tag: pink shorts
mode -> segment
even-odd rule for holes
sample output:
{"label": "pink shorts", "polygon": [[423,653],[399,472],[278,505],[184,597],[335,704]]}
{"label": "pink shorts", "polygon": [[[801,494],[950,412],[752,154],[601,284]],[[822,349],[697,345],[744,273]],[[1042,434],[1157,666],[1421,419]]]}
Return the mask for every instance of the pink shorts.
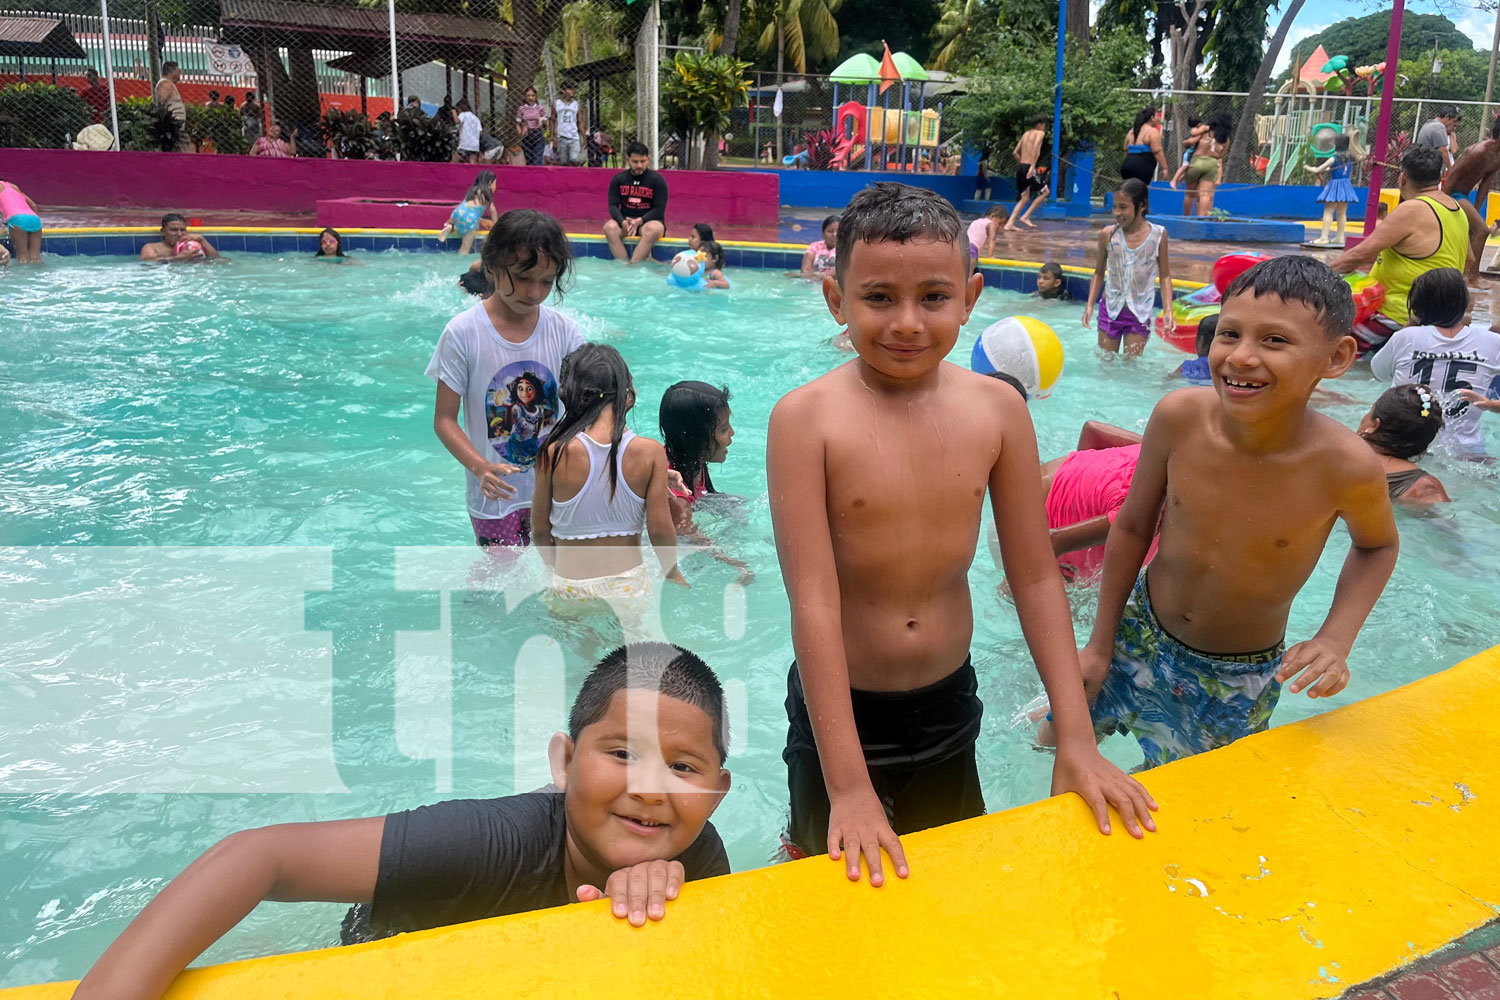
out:
{"label": "pink shorts", "polygon": [[477,544],[481,547],[499,546],[524,547],[531,544],[531,522],[529,507],[519,509],[500,519],[480,519],[471,517]]}

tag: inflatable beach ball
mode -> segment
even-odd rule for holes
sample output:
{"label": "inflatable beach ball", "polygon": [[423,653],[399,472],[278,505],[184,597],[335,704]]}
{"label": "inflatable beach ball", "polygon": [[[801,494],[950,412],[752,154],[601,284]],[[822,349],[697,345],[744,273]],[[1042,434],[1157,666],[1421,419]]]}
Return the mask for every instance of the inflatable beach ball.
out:
{"label": "inflatable beach ball", "polygon": [[696,254],[691,251],[684,251],[675,256],[671,265],[671,273],[680,278],[690,278],[694,273],[691,264],[696,258]]}
{"label": "inflatable beach ball", "polygon": [[1032,317],[1017,316],[998,321],[985,329],[976,341],[971,358],[971,369],[980,373],[1004,372],[1018,379],[1031,397],[1047,397],[1062,372],[1064,357],[1062,345],[1054,331],[1046,324]]}
{"label": "inflatable beach ball", "polygon": [[179,256],[196,254],[202,252],[202,245],[199,241],[192,239],[185,239],[180,241],[175,245],[174,254]]}

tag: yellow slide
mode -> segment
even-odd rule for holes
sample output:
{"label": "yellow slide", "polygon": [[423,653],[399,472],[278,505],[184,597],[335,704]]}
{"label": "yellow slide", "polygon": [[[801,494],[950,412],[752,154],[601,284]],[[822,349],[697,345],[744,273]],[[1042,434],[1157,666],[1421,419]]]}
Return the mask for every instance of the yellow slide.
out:
{"label": "yellow slide", "polygon": [[[1079,798],[1057,798],[906,838],[913,876],[880,889],[847,883],[837,866],[821,858],[689,884],[662,923],[635,930],[610,917],[606,903],[585,904],[409,935],[369,945],[253,960],[188,972],[170,993],[174,1000],[244,1000],[273,997],[426,1000],[478,997],[1004,997],[1008,1000],[1329,997],[1429,952],[1495,917],[1500,899],[1500,736],[1500,653],[1500,646],[1444,672],[1377,697],[1152,772],[1144,778],[1162,805],[1159,833],[1142,841],[1097,835]],[[69,996],[72,983],[0,990],[0,1000],[59,1000]]]}

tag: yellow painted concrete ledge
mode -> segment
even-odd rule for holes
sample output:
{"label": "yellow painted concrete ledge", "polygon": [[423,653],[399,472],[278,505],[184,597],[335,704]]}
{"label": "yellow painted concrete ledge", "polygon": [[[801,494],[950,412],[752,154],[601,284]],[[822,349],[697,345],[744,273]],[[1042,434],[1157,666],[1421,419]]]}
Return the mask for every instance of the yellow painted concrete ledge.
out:
{"label": "yellow painted concrete ledge", "polygon": [[[174,1000],[269,998],[391,998],[681,996],[728,998],[1004,997],[1013,1000],[1227,998],[1278,1000],[1330,997],[1427,953],[1495,917],[1500,899],[1500,737],[1500,646],[1441,673],[1383,695],[1152,772],[1144,779],[1161,802],[1160,832],[1142,842],[1092,833],[1084,805],[1070,795],[908,837],[913,876],[880,889],[849,884],[829,860],[815,859],[689,884],[663,923],[636,930],[612,919],[604,903],[584,904],[424,932],[362,946],[264,958],[191,971],[168,994]],[[56,1000],[69,996],[71,983],[0,990],[0,1000]]]}

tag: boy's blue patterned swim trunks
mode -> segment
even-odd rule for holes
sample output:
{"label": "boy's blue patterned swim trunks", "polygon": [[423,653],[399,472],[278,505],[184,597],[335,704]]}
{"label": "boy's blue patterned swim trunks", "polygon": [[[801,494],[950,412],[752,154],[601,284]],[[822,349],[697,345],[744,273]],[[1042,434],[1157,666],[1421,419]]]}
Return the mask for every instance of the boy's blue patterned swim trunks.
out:
{"label": "boy's blue patterned swim trunks", "polygon": [[1186,646],[1166,632],[1152,610],[1144,569],[1136,581],[1119,626],[1109,670],[1092,710],[1096,733],[1101,737],[1117,731],[1131,733],[1139,741],[1148,768],[1226,745],[1247,735],[1266,730],[1282,686],[1274,677],[1285,651],[1284,642],[1261,652],[1230,656],[1206,653]]}

